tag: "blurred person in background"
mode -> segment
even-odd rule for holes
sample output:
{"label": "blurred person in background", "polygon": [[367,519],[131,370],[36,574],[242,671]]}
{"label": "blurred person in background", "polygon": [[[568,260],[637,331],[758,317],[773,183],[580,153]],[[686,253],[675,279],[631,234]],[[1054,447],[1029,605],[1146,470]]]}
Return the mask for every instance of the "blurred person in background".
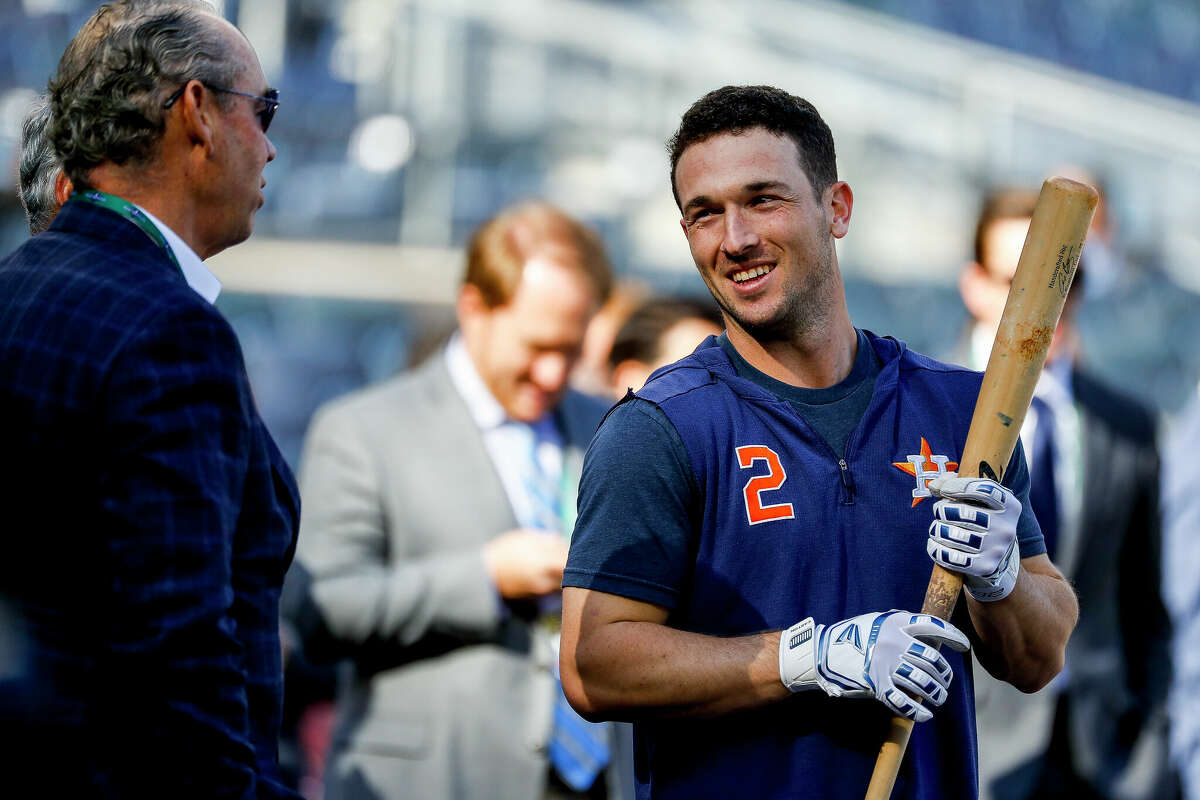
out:
{"label": "blurred person in background", "polygon": [[455,304],[459,327],[449,344],[414,370],[335,401],[316,413],[303,452],[301,482],[306,504],[296,564],[308,586],[309,610],[354,669],[339,698],[339,716],[326,773],[327,798],[512,798],[619,796],[620,782],[603,776],[611,755],[611,729],[584,722],[565,704],[555,673],[560,588],[583,453],[607,405],[567,386],[590,319],[611,292],[608,260],[595,233],[551,206],[535,203],[507,209],[478,229],[468,244],[466,275]]}
{"label": "blurred person in background", "polygon": [[22,669],[0,684],[4,792],[17,796],[132,798],[295,797],[279,779],[276,754],[282,686],[277,597],[295,542],[299,502],[290,472],[255,410],[237,338],[212,303],[220,286],[201,261],[249,237],[262,199],[263,169],[276,153],[265,132],[278,102],[246,37],[203,3],[130,1],[100,6],[68,46],[50,83],[49,138],[75,190],[48,228],[0,262],[0,360],[5,366],[0,392],[6,456],[0,481],[8,535],[0,587],[19,617],[27,647]]}
{"label": "blurred person in background", "polygon": [[1169,705],[1172,758],[1179,771],[1186,800],[1200,800],[1200,679],[1200,480],[1196,469],[1197,455],[1200,451],[1200,394],[1198,390],[1171,430],[1164,450],[1163,477],[1164,595],[1173,630],[1173,673]]}
{"label": "blurred person in background", "polygon": [[651,297],[634,309],[617,332],[608,358],[612,376],[610,390],[614,399],[620,399],[627,391],[640,389],[654,370],[688,356],[707,336],[718,336],[724,328],[718,309],[711,303],[684,297]]}
{"label": "blurred person in background", "polygon": [[642,305],[650,295],[647,288],[639,282],[621,281],[615,285],[608,299],[589,323],[579,360],[572,374],[571,384],[576,390],[597,396],[606,396],[610,393],[612,377],[609,357],[615,336],[634,309]]}
{"label": "blurred person in background", "polygon": [[49,98],[43,96],[38,99],[28,113],[22,126],[18,175],[18,197],[27,218],[31,234],[35,235],[47,229],[60,208],[70,195],[72,190],[71,182],[63,170],[47,134],[51,116]]}
{"label": "blurred person in background", "polygon": [[[1033,798],[1171,798],[1173,779],[1166,759],[1166,694],[1170,675],[1168,653],[1169,624],[1160,598],[1159,464],[1154,413],[1103,383],[1083,368],[1074,317],[1092,276],[1085,256],[1070,293],[1022,431],[1030,466],[1032,503],[1052,559],[1077,588],[1080,619],[1067,647],[1066,668],[1050,686],[1028,696],[976,669],[981,797],[1002,800]],[[963,300],[972,318],[967,364],[979,370],[986,364],[1037,199],[1037,192],[1002,188],[985,197],[975,235],[975,260],[966,266],[959,282]]]}

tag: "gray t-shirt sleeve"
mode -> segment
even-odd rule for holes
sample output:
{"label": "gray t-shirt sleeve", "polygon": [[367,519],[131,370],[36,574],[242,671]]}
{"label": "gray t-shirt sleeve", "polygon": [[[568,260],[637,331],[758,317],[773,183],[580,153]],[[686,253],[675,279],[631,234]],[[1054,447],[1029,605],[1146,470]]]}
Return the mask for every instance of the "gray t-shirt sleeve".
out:
{"label": "gray t-shirt sleeve", "polygon": [[690,568],[690,542],[699,504],[697,485],[681,438],[661,410],[647,401],[633,398],[615,407],[598,430],[585,456],[578,498],[578,514],[562,585],[606,592],[674,609]]}

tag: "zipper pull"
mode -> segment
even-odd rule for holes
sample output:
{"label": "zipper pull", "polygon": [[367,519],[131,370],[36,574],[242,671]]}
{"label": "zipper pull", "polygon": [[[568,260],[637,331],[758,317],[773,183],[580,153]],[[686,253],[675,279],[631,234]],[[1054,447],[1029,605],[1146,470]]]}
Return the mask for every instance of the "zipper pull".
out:
{"label": "zipper pull", "polygon": [[838,463],[840,470],[841,480],[845,489],[846,498],[843,502],[846,504],[853,504],[854,493],[855,485],[851,474],[849,471],[847,463],[844,458],[839,458]]}
{"label": "zipper pull", "polygon": [[851,475],[849,472],[847,463],[844,458],[838,460],[838,462],[841,472],[841,479],[843,484],[848,491],[853,491],[854,487],[854,483]]}

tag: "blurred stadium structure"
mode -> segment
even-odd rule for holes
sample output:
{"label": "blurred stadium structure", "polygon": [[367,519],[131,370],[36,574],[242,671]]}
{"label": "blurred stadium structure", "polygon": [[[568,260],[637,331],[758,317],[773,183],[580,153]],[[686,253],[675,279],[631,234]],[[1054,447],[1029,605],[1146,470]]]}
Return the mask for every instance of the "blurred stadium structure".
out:
{"label": "blurred stadium structure", "polygon": [[[700,292],[670,197],[664,143],[685,107],[705,91],[727,83],[773,83],[813,100],[835,131],[842,174],[858,200],[850,236],[838,245],[856,323],[897,335],[919,349],[943,353],[965,322],[954,279],[969,253],[981,191],[997,183],[1036,186],[1061,164],[1079,164],[1104,178],[1131,272],[1117,290],[1086,305],[1081,318],[1094,368],[1169,413],[1182,406],[1200,376],[1200,192],[1200,75],[1194,69],[1200,5],[1162,0],[1056,0],[1049,2],[862,0],[856,3],[591,0],[227,0],[217,6],[247,32],[284,101],[271,133],[280,155],[267,172],[267,199],[251,241],[212,260],[226,287],[220,303],[239,329],[262,410],[293,464],[310,411],[325,398],[397,369],[429,330],[445,326],[462,259],[455,248],[476,224],[510,201],[543,195],[601,230],[621,274],[667,291]],[[14,177],[19,122],[65,44],[95,4],[78,0],[0,0],[0,164]],[[7,252],[25,236],[14,191],[0,196],[0,246]]]}

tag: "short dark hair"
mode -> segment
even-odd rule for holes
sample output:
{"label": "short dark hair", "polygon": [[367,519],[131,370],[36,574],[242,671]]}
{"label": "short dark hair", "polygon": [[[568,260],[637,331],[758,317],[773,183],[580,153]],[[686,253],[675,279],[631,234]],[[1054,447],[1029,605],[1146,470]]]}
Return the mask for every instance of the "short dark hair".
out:
{"label": "short dark hair", "polygon": [[985,240],[987,232],[992,225],[1001,220],[1031,218],[1038,199],[1038,192],[1029,189],[1017,187],[1001,187],[989,190],[985,196],[978,217],[974,235],[974,258],[976,263],[985,267],[986,247]]}
{"label": "short dark hair", "polygon": [[19,166],[19,199],[25,211],[31,234],[35,235],[47,229],[57,213],[56,180],[61,166],[47,137],[47,130],[50,120],[50,110],[47,98],[41,96],[31,109],[23,122]]}
{"label": "short dark hair", "polygon": [[712,323],[720,329],[725,326],[719,311],[712,303],[688,297],[667,297],[647,299],[633,311],[622,325],[615,336],[608,360],[611,367],[615,367],[627,360],[634,360],[649,364],[659,362],[663,336],[673,327],[684,320],[697,319]]}
{"label": "short dark hair", "polygon": [[[64,52],[49,85],[52,114],[49,136],[66,172],[77,188],[86,188],[89,171],[103,162],[145,164],[154,156],[165,126],[164,100],[187,81],[195,79],[208,85],[233,86],[239,68],[229,56],[229,47],[215,23],[217,19],[210,5],[196,0],[117,0],[100,7],[79,31]],[[216,101],[223,105],[227,100],[222,95]]]}
{"label": "short dark hair", "polygon": [[544,202],[530,202],[508,208],[482,224],[472,235],[467,245],[467,266],[463,284],[477,287],[489,309],[504,305],[511,300],[520,281],[526,261],[535,256],[548,252],[554,253],[559,261],[584,277],[592,289],[598,307],[607,300],[612,288],[612,270],[601,239],[595,232],[556,207]]}
{"label": "short dark hair", "polygon": [[800,163],[818,199],[825,189],[837,181],[836,158],[832,133],[813,105],[806,100],[775,87],[760,86],[726,86],[710,92],[695,102],[684,114],[678,128],[668,143],[672,189],[677,205],[681,207],[675,180],[676,169],[683,152],[689,147],[718,134],[741,134],[755,128],[762,128],[774,134],[787,137],[795,143],[800,157]]}

